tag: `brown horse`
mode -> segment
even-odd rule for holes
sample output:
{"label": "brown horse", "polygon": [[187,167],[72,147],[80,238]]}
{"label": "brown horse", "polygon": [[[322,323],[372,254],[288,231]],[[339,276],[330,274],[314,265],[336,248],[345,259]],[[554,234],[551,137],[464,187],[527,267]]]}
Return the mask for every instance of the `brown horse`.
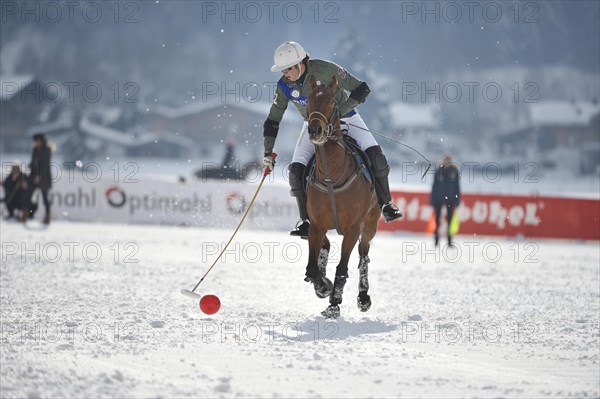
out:
{"label": "brown horse", "polygon": [[[357,303],[360,311],[367,311],[372,304],[368,293],[368,255],[370,242],[376,233],[378,220],[381,213],[373,186],[365,176],[362,168],[347,148],[342,136],[339,114],[334,95],[338,80],[334,77],[329,84],[318,85],[313,75],[309,82],[311,91],[308,97],[307,109],[309,138],[315,146],[316,158],[316,170],[307,187],[307,208],[311,223],[308,237],[309,247],[309,257],[306,273],[306,281],[312,282],[317,296],[323,298],[329,296],[331,305],[321,314],[329,318],[334,318],[340,315],[339,305],[342,301],[343,290],[348,276],[348,261],[351,253],[360,237],[359,250],[359,293]],[[333,285],[325,275],[327,260],[330,244],[326,236],[327,230],[336,229],[343,237],[340,262],[337,266]]]}

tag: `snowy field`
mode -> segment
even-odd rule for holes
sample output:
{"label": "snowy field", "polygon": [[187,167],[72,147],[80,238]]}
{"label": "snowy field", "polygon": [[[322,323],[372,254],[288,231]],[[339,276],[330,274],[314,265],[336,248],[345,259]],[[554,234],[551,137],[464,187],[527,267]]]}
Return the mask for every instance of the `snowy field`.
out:
{"label": "snowy field", "polygon": [[[307,242],[293,239],[283,232],[240,231],[231,248],[199,287],[200,293],[220,296],[222,311],[210,317],[200,313],[196,302],[178,293],[183,288],[191,289],[215,258],[218,247],[227,241],[232,231],[166,227],[86,224],[55,222],[47,230],[33,224],[28,227],[2,221],[0,396],[4,398],[161,397],[594,397],[600,396],[599,243],[575,243],[560,241],[510,241],[458,236],[458,248],[435,251],[428,236],[379,234],[371,247],[371,311],[362,314],[356,307],[358,255],[353,255],[340,319],[332,322],[318,315],[327,306],[303,280]],[[336,253],[327,272],[332,276]]]}

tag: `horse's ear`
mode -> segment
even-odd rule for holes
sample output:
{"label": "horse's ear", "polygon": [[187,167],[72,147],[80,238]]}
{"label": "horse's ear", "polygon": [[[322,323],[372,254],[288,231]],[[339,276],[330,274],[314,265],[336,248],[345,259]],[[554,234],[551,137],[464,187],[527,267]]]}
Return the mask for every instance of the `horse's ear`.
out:
{"label": "horse's ear", "polygon": [[311,75],[310,79],[309,80],[309,84],[312,92],[313,91],[315,90],[317,85],[316,84],[316,79],[314,75]]}
{"label": "horse's ear", "polygon": [[328,87],[333,90],[337,87],[338,82],[336,76],[333,76],[331,81],[328,86]]}

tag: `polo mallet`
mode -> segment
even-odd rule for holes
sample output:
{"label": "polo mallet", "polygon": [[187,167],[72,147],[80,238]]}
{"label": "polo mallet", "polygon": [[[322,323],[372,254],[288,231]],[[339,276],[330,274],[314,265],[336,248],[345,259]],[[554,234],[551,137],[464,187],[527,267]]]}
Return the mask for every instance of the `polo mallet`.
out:
{"label": "polo mallet", "polygon": [[[198,287],[220,259],[223,254],[237,233],[249,212],[254,203],[257,196],[260,191],[267,176],[270,174],[271,170],[266,166],[263,172],[263,176],[257,188],[255,193],[239,223],[236,228],[231,237],[221,252],[210,267],[194,287],[192,290],[181,289],[181,294],[188,297],[198,300],[201,298],[201,295],[195,292]],[[274,153],[272,155],[273,161],[273,165],[278,154]]]}

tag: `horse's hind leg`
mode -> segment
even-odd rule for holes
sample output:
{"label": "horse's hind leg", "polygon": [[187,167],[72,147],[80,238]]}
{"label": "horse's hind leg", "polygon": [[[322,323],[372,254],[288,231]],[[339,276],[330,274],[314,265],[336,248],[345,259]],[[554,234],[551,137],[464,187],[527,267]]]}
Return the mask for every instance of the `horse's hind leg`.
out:
{"label": "horse's hind leg", "polygon": [[374,207],[370,210],[365,222],[359,245],[359,255],[360,259],[358,268],[359,270],[359,294],[357,300],[357,304],[360,311],[365,312],[369,310],[371,306],[371,300],[368,294],[369,287],[368,274],[368,267],[370,260],[368,256],[371,241],[376,233],[377,227],[377,223],[380,213],[378,207]]}

